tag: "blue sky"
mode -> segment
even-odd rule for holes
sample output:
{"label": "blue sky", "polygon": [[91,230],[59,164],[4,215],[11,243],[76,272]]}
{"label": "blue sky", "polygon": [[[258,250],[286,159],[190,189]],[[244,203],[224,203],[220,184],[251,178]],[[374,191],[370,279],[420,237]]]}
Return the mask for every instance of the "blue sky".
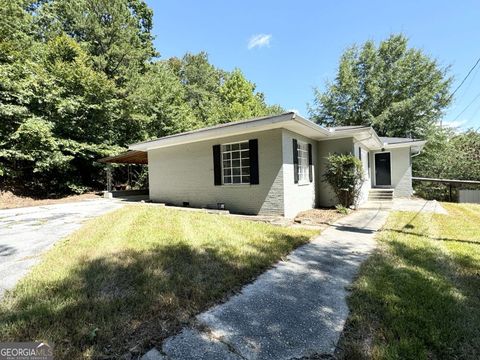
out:
{"label": "blue sky", "polygon": [[[173,56],[181,56],[186,52],[208,51],[210,61],[218,67],[229,70],[239,67],[248,78],[257,85],[257,90],[264,92],[269,103],[277,103],[285,108],[298,110],[302,115],[307,115],[307,103],[313,100],[313,86],[323,87],[326,81],[333,79],[340,54],[353,43],[362,43],[370,38],[378,42],[393,33],[403,32],[410,40],[410,45],[421,49],[445,66],[451,65],[451,74],[456,78],[452,88],[456,87],[480,56],[480,1],[449,1],[445,0],[429,1],[324,1],[248,0],[236,1],[206,0],[162,1],[146,0],[154,12],[154,26],[155,44],[163,59]],[[480,127],[480,64],[458,92],[444,119],[463,128]]]}

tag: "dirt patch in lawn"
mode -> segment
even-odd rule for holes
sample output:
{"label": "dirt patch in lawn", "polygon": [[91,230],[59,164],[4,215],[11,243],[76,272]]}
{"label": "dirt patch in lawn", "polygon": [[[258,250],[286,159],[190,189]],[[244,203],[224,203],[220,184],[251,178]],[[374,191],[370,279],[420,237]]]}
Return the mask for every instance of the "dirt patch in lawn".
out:
{"label": "dirt patch in lawn", "polygon": [[100,198],[96,193],[87,193],[79,195],[73,195],[56,198],[37,199],[30,197],[18,196],[9,191],[0,191],[0,209],[4,209],[25,207],[34,206],[54,204],[71,202],[76,201],[80,201],[89,199]]}
{"label": "dirt patch in lawn", "polygon": [[326,226],[330,225],[340,218],[346,215],[344,215],[339,213],[336,209],[326,208],[320,209],[313,209],[302,212],[297,215],[294,220],[296,224],[297,223],[304,225],[322,226]]}

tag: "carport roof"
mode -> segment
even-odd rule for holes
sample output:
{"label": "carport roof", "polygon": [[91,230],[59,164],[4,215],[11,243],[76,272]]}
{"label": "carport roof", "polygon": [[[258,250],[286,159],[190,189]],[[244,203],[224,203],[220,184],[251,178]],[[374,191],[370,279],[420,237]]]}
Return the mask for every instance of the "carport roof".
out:
{"label": "carport roof", "polygon": [[110,163],[133,164],[148,164],[147,152],[143,151],[138,151],[132,150],[134,151],[129,151],[113,156],[103,158],[98,160],[98,162],[106,163]]}

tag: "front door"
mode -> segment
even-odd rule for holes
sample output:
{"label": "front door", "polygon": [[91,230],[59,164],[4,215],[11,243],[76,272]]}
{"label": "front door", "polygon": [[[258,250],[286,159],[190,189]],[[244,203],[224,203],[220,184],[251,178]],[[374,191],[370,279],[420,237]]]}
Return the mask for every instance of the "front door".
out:
{"label": "front door", "polygon": [[390,153],[375,153],[375,166],[376,186],[391,186],[391,164]]}

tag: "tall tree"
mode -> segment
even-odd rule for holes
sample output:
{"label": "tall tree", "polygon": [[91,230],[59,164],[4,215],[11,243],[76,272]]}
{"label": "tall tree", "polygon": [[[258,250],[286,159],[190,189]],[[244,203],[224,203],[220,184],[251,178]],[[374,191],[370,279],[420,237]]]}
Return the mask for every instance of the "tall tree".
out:
{"label": "tall tree", "polygon": [[137,138],[132,140],[137,141],[165,136],[193,129],[199,125],[195,120],[194,114],[192,110],[185,101],[185,89],[169,65],[164,61],[160,61],[151,65],[146,73],[139,76],[136,80],[131,82],[131,89],[129,89],[128,106],[130,112],[129,116],[137,125]]}
{"label": "tall tree", "polygon": [[413,163],[413,169],[416,174],[421,174],[422,177],[470,180],[480,180],[480,133],[471,129],[464,132],[457,132],[449,128],[441,128],[437,127],[432,129],[428,137],[430,138],[420,156],[416,157]]}
{"label": "tall tree", "polygon": [[268,115],[269,109],[265,103],[263,93],[255,93],[255,85],[246,79],[243,74],[239,69],[236,69],[227,76],[226,80],[220,89],[220,97],[223,105],[222,112],[221,122],[227,122],[254,117],[259,116]]}
{"label": "tall tree", "polygon": [[210,63],[206,52],[201,52],[197,54],[186,53],[182,59],[174,58],[169,59],[168,63],[183,85],[185,89],[185,100],[194,113],[196,120],[204,126],[212,125],[218,122],[221,116],[220,87],[225,80],[226,72],[218,69]]}
{"label": "tall tree", "polygon": [[40,61],[29,70],[36,71],[28,83],[29,96],[24,118],[16,116],[16,124],[7,129],[5,137],[0,145],[0,157],[4,166],[9,169],[9,180],[18,187],[22,185],[29,192],[42,193],[60,191],[78,191],[97,184],[99,172],[92,160],[117,150],[118,139],[114,114],[118,105],[114,81],[108,79],[105,74],[94,70],[89,57],[81,47],[70,37],[63,35],[47,43],[36,55]]}
{"label": "tall tree", "polygon": [[428,129],[442,117],[442,112],[451,102],[449,88],[452,80],[447,74],[448,68],[443,68],[421,50],[408,47],[408,39],[402,35],[392,35],[377,46],[373,41],[368,41],[360,47],[356,46],[351,47],[342,55],[335,80],[327,85],[325,92],[315,89],[314,105],[310,109],[311,116],[318,123],[329,126],[352,125],[372,125],[379,134],[387,136],[414,137],[424,138],[428,133]]}
{"label": "tall tree", "polygon": [[103,72],[110,78],[114,79],[120,84],[126,81],[132,73],[143,71],[148,61],[157,54],[153,46],[153,37],[151,33],[153,12],[144,1],[140,0],[36,0],[30,8],[35,15],[35,20],[37,35],[40,39],[53,38],[65,33],[77,41],[93,59],[95,69]]}
{"label": "tall tree", "polygon": [[143,0],[79,0],[74,2],[66,0],[0,0],[0,125],[0,185],[38,194],[76,192],[101,188],[104,178],[101,165],[94,160],[123,150],[130,143],[176,133],[218,123],[280,110],[278,106],[267,107],[261,93],[237,71],[231,74],[212,65],[206,53],[187,54],[181,59],[154,62],[157,55],[152,44],[152,13]]}
{"label": "tall tree", "polygon": [[32,20],[30,15],[25,10],[23,0],[0,0],[0,7],[0,124],[0,176],[10,176],[15,170],[9,163],[7,159],[13,156],[8,144],[11,134],[16,131],[21,124],[34,116],[29,108],[32,97],[32,86],[35,81],[35,74],[37,67],[33,61],[32,55],[35,51],[35,44],[29,32]]}
{"label": "tall tree", "polygon": [[[473,180],[480,181],[480,133],[471,129],[464,132],[458,132],[448,128],[433,127],[428,137],[428,141],[420,156],[413,158],[413,171],[416,176],[431,178],[457,179],[464,180]],[[445,184],[420,182],[415,185],[416,193],[422,197],[440,200],[450,200],[449,188]]]}

